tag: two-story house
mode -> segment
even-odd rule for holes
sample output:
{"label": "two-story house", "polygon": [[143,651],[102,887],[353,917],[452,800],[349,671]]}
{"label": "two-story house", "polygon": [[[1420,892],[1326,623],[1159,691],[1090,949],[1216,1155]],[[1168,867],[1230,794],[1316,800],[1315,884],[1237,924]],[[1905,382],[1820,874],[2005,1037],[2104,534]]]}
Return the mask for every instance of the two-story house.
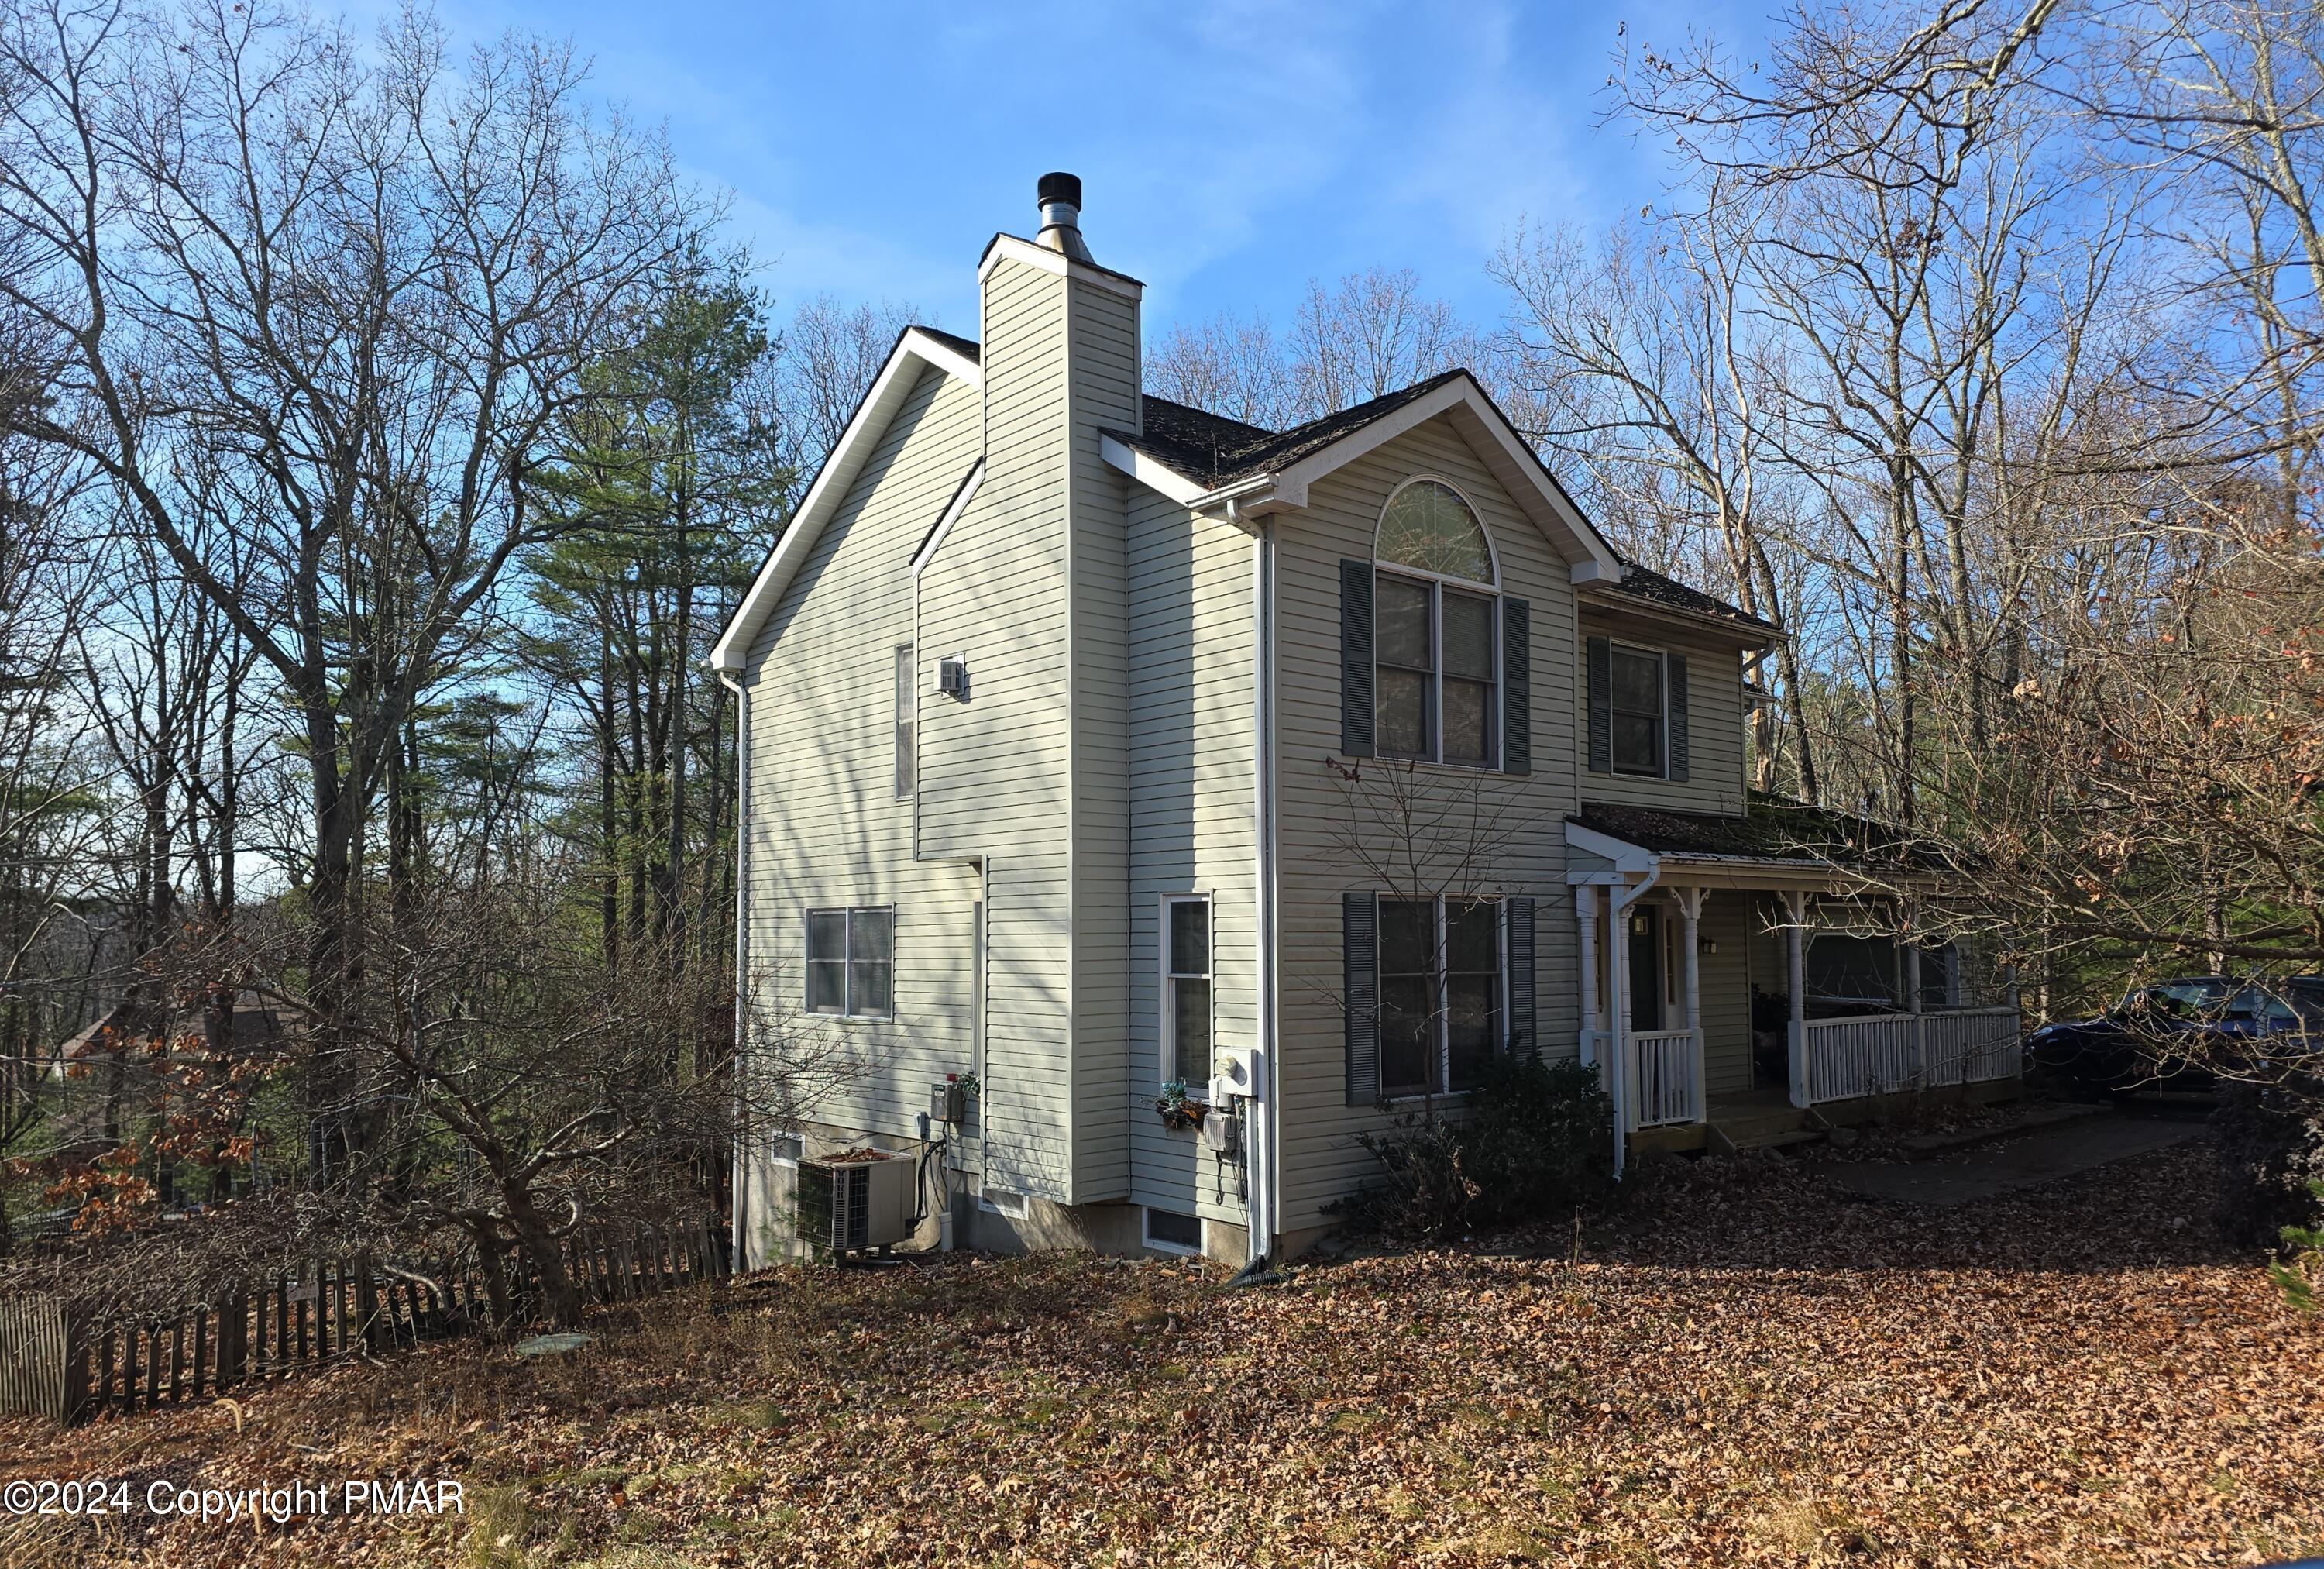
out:
{"label": "two-story house", "polygon": [[[974,1108],[940,1151],[956,1232],[981,1244],[1181,1250],[1255,1260],[1298,1248],[1368,1170],[1352,1137],[1416,1097],[1457,1097],[1491,1052],[1535,1049],[1604,1063],[1617,1106],[1608,1148],[1746,1142],[1887,1089],[2015,1075],[2015,1017],[1960,1010],[1949,964],[1910,945],[1886,949],[1891,1005],[1817,1019],[1806,971],[1818,902],[1849,891],[1854,829],[1751,800],[1746,789],[1748,672],[1781,630],[1618,556],[1469,373],[1456,370],[1289,431],[1264,431],[1140,392],[1142,284],[1093,261],[1079,229],[1079,180],[1045,175],[1036,237],[995,236],[982,255],[980,340],[906,330],[717,645],[713,663],[743,703],[740,960],[750,992],[841,1038],[861,1066],[798,1130],[742,1152],[736,1239],[753,1263],[784,1245],[789,1168],[800,1150],[853,1143],[920,1149],[935,1083],[973,1075]],[[1202,1130],[1167,1126],[1155,1101],[1174,1082],[1217,1113]],[[1789,1010],[1773,1035],[1753,1022],[1754,987]]]}

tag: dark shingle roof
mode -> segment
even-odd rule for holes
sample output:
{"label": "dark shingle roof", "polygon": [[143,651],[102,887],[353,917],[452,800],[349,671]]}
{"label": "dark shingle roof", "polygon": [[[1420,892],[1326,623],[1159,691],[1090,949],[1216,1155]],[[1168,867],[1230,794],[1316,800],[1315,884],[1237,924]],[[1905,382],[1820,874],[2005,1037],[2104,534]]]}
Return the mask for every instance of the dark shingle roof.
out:
{"label": "dark shingle roof", "polygon": [[908,329],[916,331],[936,339],[970,359],[981,359],[981,346],[979,343],[928,326],[916,324]]}
{"label": "dark shingle roof", "polygon": [[1214,490],[1247,477],[1289,466],[1467,373],[1457,368],[1284,431],[1272,433],[1147,394],[1143,400],[1145,432],[1138,435],[1112,429],[1105,434]]}
{"label": "dark shingle roof", "polygon": [[1636,599],[1655,606],[1731,623],[1739,626],[1765,629],[1772,633],[1779,630],[1774,624],[1700,590],[1635,563],[1626,562],[1621,581],[1599,585],[1604,592]]}
{"label": "dark shingle roof", "polygon": [[1902,829],[1868,818],[1754,792],[1742,817],[1729,817],[1674,811],[1614,803],[1587,802],[1566,820],[1659,854],[1825,863],[1869,872],[1935,871],[1941,863]]}
{"label": "dark shingle roof", "polygon": [[1192,479],[1216,486],[1215,475],[1231,470],[1239,455],[1275,439],[1275,433],[1148,393],[1141,396],[1143,433],[1135,437],[1114,430],[1107,433]]}

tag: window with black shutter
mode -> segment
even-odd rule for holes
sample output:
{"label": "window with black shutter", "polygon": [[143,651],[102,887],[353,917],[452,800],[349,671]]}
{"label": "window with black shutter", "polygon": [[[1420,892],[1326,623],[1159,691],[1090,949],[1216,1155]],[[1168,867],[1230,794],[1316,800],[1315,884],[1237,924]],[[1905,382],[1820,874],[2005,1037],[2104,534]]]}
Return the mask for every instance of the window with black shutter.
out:
{"label": "window with black shutter", "polygon": [[[1377,531],[1370,628],[1360,634],[1346,624],[1346,608],[1355,598],[1342,572],[1343,652],[1360,640],[1370,648],[1369,680],[1373,705],[1365,752],[1348,746],[1352,755],[1377,755],[1480,768],[1500,767],[1507,719],[1502,675],[1510,620],[1498,593],[1492,546],[1476,512],[1453,487],[1439,480],[1420,477],[1399,486],[1384,511]],[[1363,681],[1343,669],[1343,726],[1351,735],[1361,727],[1344,710],[1344,703]],[[1524,740],[1529,768],[1529,729]]]}

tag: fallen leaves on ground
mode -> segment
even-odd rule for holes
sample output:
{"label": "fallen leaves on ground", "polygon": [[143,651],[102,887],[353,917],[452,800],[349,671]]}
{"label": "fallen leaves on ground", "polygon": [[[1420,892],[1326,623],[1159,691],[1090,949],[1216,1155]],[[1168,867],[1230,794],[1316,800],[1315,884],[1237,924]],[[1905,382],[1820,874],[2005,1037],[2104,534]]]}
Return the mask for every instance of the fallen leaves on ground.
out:
{"label": "fallen leaves on ground", "polygon": [[1654,1168],[1631,1213],[1578,1240],[1558,1230],[1460,1251],[1295,1267],[1280,1285],[1233,1291],[1194,1266],[1054,1256],[1003,1261],[962,1255],[880,1269],[785,1270],[595,1315],[598,1342],[571,1358],[518,1361],[502,1348],[457,1343],[251,1393],[238,1419],[221,1406],[56,1431],[15,1418],[0,1425],[6,1476],[161,1476],[219,1485],[379,1475],[460,1478],[468,1505],[459,1519],[364,1517],[269,1524],[0,1522],[8,1563],[575,1565],[810,1564],[1634,1564],[2101,1565],[2247,1564],[2324,1550],[2324,1441],[2314,1403],[2324,1325],[2289,1311],[2251,1260],[2225,1251],[2205,1222],[2212,1155],[2199,1142],[2028,1192],[1941,1212],[1849,1200],[1780,1158]]}

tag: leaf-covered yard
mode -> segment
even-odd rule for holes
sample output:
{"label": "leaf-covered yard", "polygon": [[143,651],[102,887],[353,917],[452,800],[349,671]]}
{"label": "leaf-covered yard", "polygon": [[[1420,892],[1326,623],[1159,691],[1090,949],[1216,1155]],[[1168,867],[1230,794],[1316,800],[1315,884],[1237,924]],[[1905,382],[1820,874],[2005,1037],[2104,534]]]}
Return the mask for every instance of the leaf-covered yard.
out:
{"label": "leaf-covered yard", "polygon": [[2252,1264],[2220,1249],[2205,1221],[2211,1155],[2197,1143],[2011,1197],[1937,1213],[1845,1200],[1777,1159],[1660,1170],[1640,1211],[1600,1232],[1505,1240],[1495,1251],[1370,1258],[1293,1269],[1282,1285],[1233,1292],[1185,1267],[1059,1257],[777,1273],[604,1315],[597,1346],[560,1362],[462,1343],[303,1381],[226,1406],[57,1432],[12,1418],[0,1431],[8,1476],[109,1475],[238,1485],[293,1477],[456,1476],[467,1484],[464,1518],[220,1523],[0,1524],[0,1558],[11,1563],[437,1564],[1844,1564],[1991,1566],[2250,1563],[2324,1550],[2324,1431],[2316,1405],[2324,1324],[2293,1315]]}

